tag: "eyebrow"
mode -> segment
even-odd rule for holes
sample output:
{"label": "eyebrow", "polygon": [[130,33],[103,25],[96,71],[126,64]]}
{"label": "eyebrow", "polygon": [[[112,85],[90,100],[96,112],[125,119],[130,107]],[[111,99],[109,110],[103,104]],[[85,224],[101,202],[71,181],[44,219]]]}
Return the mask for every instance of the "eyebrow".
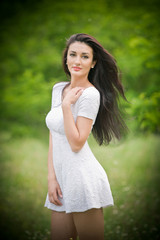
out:
{"label": "eyebrow", "polygon": [[[84,55],[88,54],[89,56],[89,53],[83,52],[81,53]],[[70,50],[70,52],[76,53],[76,51]]]}

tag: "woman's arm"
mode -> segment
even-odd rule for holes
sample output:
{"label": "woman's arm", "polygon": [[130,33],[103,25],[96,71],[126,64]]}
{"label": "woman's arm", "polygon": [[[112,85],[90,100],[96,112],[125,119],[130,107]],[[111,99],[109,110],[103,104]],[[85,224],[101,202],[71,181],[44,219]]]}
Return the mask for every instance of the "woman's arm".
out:
{"label": "woman's arm", "polygon": [[63,101],[62,106],[64,121],[64,127],[66,136],[73,152],[77,152],[82,148],[88,137],[90,133],[92,126],[93,120],[88,118],[78,116],[77,119],[76,123],[75,123],[71,110],[71,104],[73,104],[77,101],[81,94],[82,94],[83,90],[82,88],[76,87],[77,88],[73,88],[66,96]]}
{"label": "woman's arm", "polygon": [[52,156],[53,147],[52,146],[52,137],[50,131],[49,134],[49,143],[48,158],[48,180],[52,179],[50,180],[56,180],[55,169],[54,171]]}
{"label": "woman's arm", "polygon": [[50,132],[49,137],[49,143],[48,160],[48,190],[49,200],[50,202],[55,204],[56,205],[61,205],[63,204],[59,201],[58,196],[62,198],[62,193],[59,185],[57,181],[55,172],[53,164],[53,157],[52,153],[53,149],[52,144],[52,137]]}

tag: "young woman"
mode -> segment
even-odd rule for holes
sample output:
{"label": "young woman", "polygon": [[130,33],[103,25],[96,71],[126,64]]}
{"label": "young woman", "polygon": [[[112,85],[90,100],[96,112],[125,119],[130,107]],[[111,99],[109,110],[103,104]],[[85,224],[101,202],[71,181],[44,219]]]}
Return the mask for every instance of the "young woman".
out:
{"label": "young woman", "polygon": [[118,72],[115,60],[101,45],[96,39],[86,34],[76,34],[71,36],[67,43],[63,58],[63,66],[65,72],[71,81],[58,83],[54,85],[52,93],[52,107],[46,118],[46,123],[50,131],[48,161],[48,193],[45,204],[46,207],[52,210],[51,225],[51,236],[53,240],[67,240],[71,239],[76,240],[78,235],[80,240],[104,240],[104,221],[102,208],[113,205],[113,200],[107,176],[104,170],[94,156],[87,143],[87,139],[92,131],[94,136],[100,145],[104,143],[109,143],[114,136],[119,139],[121,131],[126,128],[119,111],[117,101],[119,93],[125,99],[123,88],[118,76]]}

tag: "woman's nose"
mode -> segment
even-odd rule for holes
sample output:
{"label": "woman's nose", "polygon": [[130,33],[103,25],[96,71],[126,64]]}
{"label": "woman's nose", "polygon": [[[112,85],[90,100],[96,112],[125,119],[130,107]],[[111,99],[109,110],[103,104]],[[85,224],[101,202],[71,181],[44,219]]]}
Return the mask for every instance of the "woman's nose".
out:
{"label": "woman's nose", "polygon": [[75,64],[80,64],[80,57],[78,55],[75,59]]}

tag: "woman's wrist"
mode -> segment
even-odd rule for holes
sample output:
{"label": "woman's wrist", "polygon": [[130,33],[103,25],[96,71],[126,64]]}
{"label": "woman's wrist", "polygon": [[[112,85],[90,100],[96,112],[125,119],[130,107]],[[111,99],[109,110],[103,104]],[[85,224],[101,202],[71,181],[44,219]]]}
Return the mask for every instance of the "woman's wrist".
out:
{"label": "woman's wrist", "polygon": [[56,177],[53,175],[48,175],[48,181],[57,181]]}
{"label": "woman's wrist", "polygon": [[62,108],[70,108],[71,103],[67,101],[63,101],[62,104]]}

